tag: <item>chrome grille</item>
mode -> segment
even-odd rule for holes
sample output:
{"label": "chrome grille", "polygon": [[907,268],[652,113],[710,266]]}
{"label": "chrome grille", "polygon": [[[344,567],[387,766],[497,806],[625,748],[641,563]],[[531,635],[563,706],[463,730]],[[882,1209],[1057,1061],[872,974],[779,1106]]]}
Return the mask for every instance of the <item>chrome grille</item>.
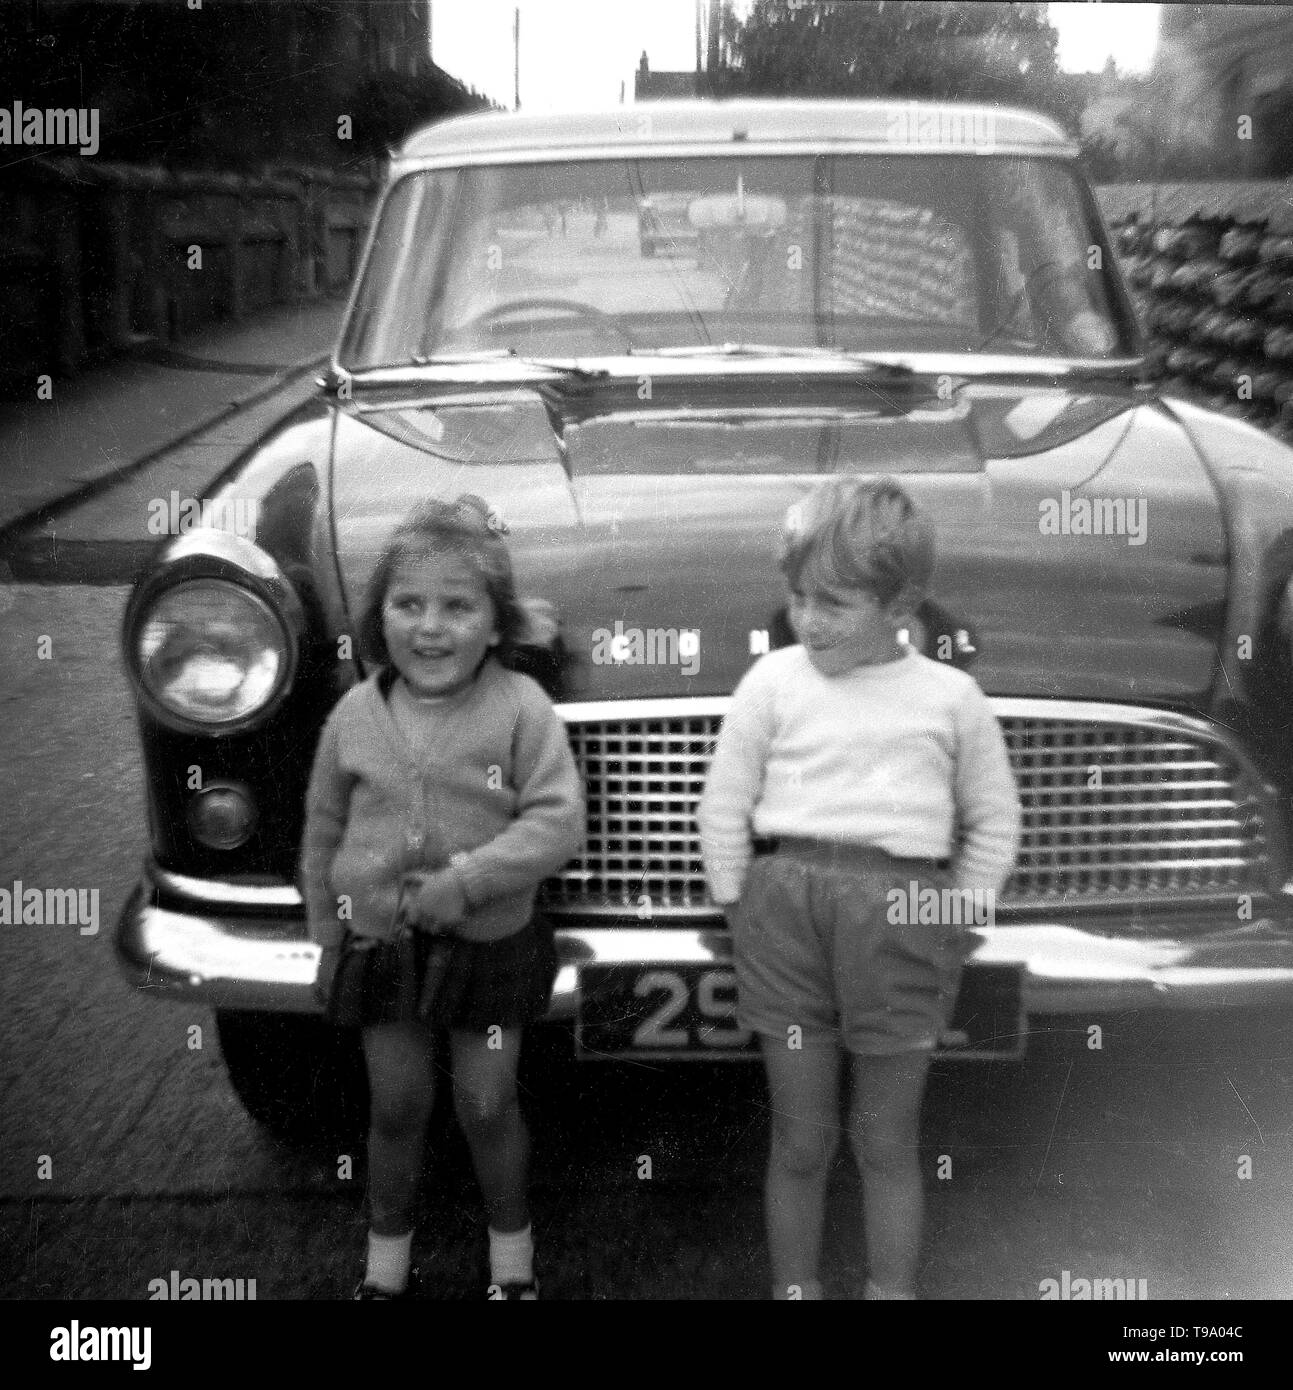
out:
{"label": "chrome grille", "polygon": [[1172,899],[1263,891],[1270,869],[1267,817],[1259,782],[1231,748],[1203,722],[1147,711],[1140,717],[1074,718],[1012,716],[998,709],[1024,811],[1019,857],[1001,897],[1017,903],[1106,900],[1133,895],[1140,899]]}
{"label": "chrome grille", "polygon": [[[1202,720],[1137,707],[998,698],[993,703],[1004,732],[1023,807],[1023,830],[1016,868],[999,899],[999,906],[1079,904],[1092,906],[1133,896],[1141,904],[1265,891],[1271,868],[1270,809],[1258,778],[1222,734]],[[543,903],[550,912],[630,914],[645,921],[693,912],[709,905],[694,815],[727,698],[569,705],[560,708],[586,782],[589,832],[583,853],[544,888]]]}

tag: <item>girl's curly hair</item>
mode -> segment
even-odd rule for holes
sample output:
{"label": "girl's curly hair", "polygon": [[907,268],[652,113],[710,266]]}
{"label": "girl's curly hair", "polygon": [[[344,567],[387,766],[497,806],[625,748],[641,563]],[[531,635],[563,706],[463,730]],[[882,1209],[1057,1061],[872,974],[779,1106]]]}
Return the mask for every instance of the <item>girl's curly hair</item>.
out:
{"label": "girl's curly hair", "polygon": [[827,479],[787,511],[779,564],[792,588],[818,587],[870,590],[884,605],[900,598],[913,609],[923,597],[934,568],[934,533],[931,523],[894,479],[844,474]]}
{"label": "girl's curly hair", "polygon": [[499,641],[493,651],[503,665],[510,664],[527,631],[528,617],[517,596],[510,555],[502,536],[508,530],[495,510],[475,494],[462,494],[452,502],[430,501],[415,508],[395,529],[381,554],[366,590],[358,631],[359,651],[367,659],[383,666],[391,663],[383,628],[383,610],[388,590],[398,567],[407,557],[450,554],[461,557],[481,580],[494,606]]}

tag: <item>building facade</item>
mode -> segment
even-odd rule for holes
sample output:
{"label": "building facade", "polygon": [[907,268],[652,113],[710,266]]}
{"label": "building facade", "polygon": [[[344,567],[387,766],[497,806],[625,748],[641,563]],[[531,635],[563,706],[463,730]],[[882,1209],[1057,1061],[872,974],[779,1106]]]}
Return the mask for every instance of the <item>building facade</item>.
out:
{"label": "building facade", "polygon": [[103,159],[235,169],[266,161],[352,166],[357,157],[378,156],[416,123],[486,103],[433,63],[430,51],[430,0],[37,0],[0,5],[0,89],[27,106],[97,108]]}

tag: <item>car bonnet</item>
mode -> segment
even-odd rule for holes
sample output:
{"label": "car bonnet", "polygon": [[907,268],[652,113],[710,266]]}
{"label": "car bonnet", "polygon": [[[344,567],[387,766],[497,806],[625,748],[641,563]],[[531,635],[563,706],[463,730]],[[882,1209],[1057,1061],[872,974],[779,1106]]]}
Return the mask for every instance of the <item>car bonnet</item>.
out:
{"label": "car bonnet", "polygon": [[[563,696],[581,700],[727,694],[768,640],[784,632],[785,590],[775,559],[784,515],[827,472],[895,474],[935,522],[938,558],[929,596],[974,649],[972,671],[990,692],[1095,699],[1136,699],[1204,709],[1214,674],[1226,594],[1228,546],[1213,487],[1178,424],[1160,407],[1122,392],[999,384],[969,386],[959,400],[939,406],[923,395],[911,408],[846,410],[766,399],[762,405],[596,412],[565,426],[535,389],[459,393],[447,400],[378,398],[339,407],[334,435],[333,506],[340,575],[353,622],[382,545],[395,525],[419,500],[477,492],[503,516],[520,591],[555,608],[567,657]],[[667,635],[694,632],[695,654],[687,658]],[[606,634],[620,637],[612,660]]]}

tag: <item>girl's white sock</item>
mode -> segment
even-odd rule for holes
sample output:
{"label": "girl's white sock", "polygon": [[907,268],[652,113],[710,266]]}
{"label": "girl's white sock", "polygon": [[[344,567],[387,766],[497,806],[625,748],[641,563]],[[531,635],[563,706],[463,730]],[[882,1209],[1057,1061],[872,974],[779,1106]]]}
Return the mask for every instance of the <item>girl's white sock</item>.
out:
{"label": "girl's white sock", "polygon": [[368,1237],[367,1267],[364,1281],[392,1293],[402,1293],[407,1286],[410,1269],[413,1232],[398,1236],[382,1236],[370,1230]]}
{"label": "girl's white sock", "polygon": [[489,1241],[491,1278],[494,1283],[529,1283],[533,1278],[533,1245],[531,1224],[513,1233],[499,1233],[491,1227],[488,1232]]}

